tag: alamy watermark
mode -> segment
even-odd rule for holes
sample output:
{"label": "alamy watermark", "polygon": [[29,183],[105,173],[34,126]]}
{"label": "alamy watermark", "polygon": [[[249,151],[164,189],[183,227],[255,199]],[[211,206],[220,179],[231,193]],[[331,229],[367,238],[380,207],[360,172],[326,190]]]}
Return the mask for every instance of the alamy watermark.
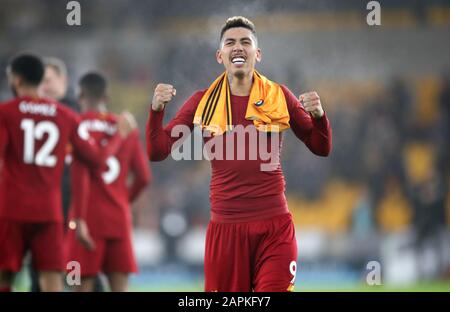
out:
{"label": "alamy watermark", "polygon": [[80,286],[81,284],[81,266],[79,262],[77,261],[71,261],[67,263],[66,268],[67,269],[66,282],[68,286]]}
{"label": "alamy watermark", "polygon": [[366,9],[371,11],[367,14],[366,21],[369,26],[380,26],[381,24],[381,7],[379,2],[377,1],[371,1],[367,3]]}
{"label": "alamy watermark", "polygon": [[[281,133],[277,132],[270,132],[258,131],[255,126],[251,125],[247,126],[240,125],[234,126],[232,130],[222,135],[213,136],[209,131],[202,131],[199,126],[195,126],[193,132],[188,125],[176,125],[171,132],[171,137],[176,140],[172,147],[171,156],[175,161],[186,160],[247,160],[260,161],[260,171],[273,171],[279,169],[280,159],[280,141]],[[271,130],[276,130],[274,126]]]}
{"label": "alamy watermark", "polygon": [[377,286],[382,285],[381,274],[381,266],[380,262],[376,261],[371,261],[367,263],[366,268],[366,281],[367,285],[372,286]]}
{"label": "alamy watermark", "polygon": [[66,17],[66,19],[67,25],[72,26],[81,26],[81,6],[79,2],[77,1],[69,1],[66,6],[66,9],[69,11]]}
{"label": "alamy watermark", "polygon": [[[69,11],[66,18],[67,25],[72,26],[81,26],[81,6],[79,1],[69,1],[66,6],[66,9]],[[370,11],[366,17],[366,21],[369,26],[381,26],[381,6],[379,1],[369,1],[366,6],[366,9]]]}

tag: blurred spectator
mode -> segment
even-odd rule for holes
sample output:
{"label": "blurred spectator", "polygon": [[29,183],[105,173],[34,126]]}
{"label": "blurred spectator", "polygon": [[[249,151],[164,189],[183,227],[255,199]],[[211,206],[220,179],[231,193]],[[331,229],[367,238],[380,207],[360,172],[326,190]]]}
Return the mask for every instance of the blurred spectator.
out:
{"label": "blurred spectator", "polygon": [[[52,57],[44,58],[45,65],[46,67],[43,81],[39,89],[41,96],[50,98],[58,101],[74,110],[79,111],[77,103],[73,96],[68,93],[68,74],[66,65],[62,60]],[[64,217],[66,221],[70,202],[70,182],[68,166],[65,166],[62,181],[62,202]]]}
{"label": "blurred spectator", "polygon": [[445,207],[446,195],[446,191],[443,174],[434,168],[429,168],[429,174],[424,181],[415,186],[412,198],[414,206],[414,220],[413,222],[415,230],[415,245],[419,263],[419,271],[424,267],[422,262],[423,256],[429,249],[433,258],[436,263],[435,267],[434,276],[429,276],[429,273],[420,271],[421,278],[434,278],[438,277],[445,272],[445,257],[443,248],[444,241],[442,241],[445,228],[446,228],[446,211]]}
{"label": "blurred spectator", "polygon": [[449,174],[450,166],[450,103],[450,72],[448,72],[442,76],[441,88],[439,96],[439,129],[438,133],[439,137],[438,141],[439,145],[438,144],[439,160],[438,158],[439,167],[442,168],[444,173]]}
{"label": "blurred spectator", "polygon": [[44,79],[40,87],[39,91],[43,97],[47,97],[58,101],[78,112],[79,108],[77,103],[73,95],[69,90],[69,85],[67,68],[65,64],[62,60],[53,57],[49,57],[44,59],[46,67],[45,72]]}

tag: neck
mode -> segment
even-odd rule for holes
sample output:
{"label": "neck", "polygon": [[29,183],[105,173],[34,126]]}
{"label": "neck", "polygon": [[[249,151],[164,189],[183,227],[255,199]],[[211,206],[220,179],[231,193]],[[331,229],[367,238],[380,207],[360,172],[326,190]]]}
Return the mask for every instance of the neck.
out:
{"label": "neck", "polygon": [[33,87],[22,87],[16,89],[18,97],[24,97],[39,98],[37,88]]}
{"label": "neck", "polygon": [[246,96],[250,95],[253,79],[253,72],[251,71],[250,73],[239,76],[232,75],[230,74],[228,78],[230,83],[230,90],[232,95],[242,96]]}
{"label": "neck", "polygon": [[89,103],[88,107],[90,108],[88,110],[96,111],[97,112],[107,112],[107,111],[105,103]]}

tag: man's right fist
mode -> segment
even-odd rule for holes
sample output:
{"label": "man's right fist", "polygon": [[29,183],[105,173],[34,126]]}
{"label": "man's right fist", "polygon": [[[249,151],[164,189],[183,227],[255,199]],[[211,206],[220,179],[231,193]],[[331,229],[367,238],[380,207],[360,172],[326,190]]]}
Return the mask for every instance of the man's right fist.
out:
{"label": "man's right fist", "polygon": [[153,96],[152,105],[152,110],[157,111],[162,111],[167,103],[171,101],[172,99],[176,94],[176,90],[172,85],[166,84],[158,84],[156,88]]}

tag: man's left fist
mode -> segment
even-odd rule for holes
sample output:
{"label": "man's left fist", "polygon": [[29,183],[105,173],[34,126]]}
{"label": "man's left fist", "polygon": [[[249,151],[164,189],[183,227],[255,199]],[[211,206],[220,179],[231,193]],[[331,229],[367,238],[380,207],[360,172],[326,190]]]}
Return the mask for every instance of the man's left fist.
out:
{"label": "man's left fist", "polygon": [[320,98],[316,91],[312,91],[314,92],[309,92],[301,94],[299,97],[299,99],[303,106],[305,110],[311,114],[313,118],[320,118],[324,115],[324,111],[321,104]]}

